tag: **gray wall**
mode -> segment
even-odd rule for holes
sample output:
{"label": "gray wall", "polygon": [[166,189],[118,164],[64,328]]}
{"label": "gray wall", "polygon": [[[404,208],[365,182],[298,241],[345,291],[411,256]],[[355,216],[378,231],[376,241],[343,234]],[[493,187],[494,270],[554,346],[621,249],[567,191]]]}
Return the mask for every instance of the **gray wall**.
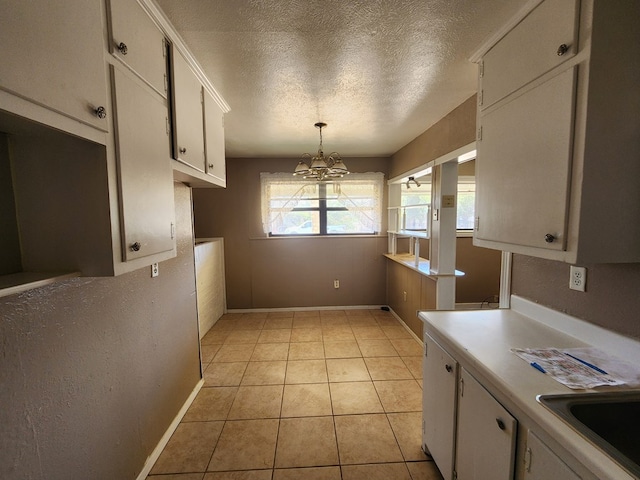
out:
{"label": "gray wall", "polygon": [[640,339],[640,264],[609,264],[587,265],[587,276],[586,293],[569,290],[569,264],[514,254],[512,265],[512,293],[516,294],[536,302],[614,331]]}
{"label": "gray wall", "polygon": [[147,458],[201,377],[198,344],[190,189],[177,184],[175,190],[178,246],[178,257],[160,264],[160,276],[152,280],[148,267],[116,278],[79,278],[0,299],[0,478],[50,480],[90,479],[119,480],[135,479]]}

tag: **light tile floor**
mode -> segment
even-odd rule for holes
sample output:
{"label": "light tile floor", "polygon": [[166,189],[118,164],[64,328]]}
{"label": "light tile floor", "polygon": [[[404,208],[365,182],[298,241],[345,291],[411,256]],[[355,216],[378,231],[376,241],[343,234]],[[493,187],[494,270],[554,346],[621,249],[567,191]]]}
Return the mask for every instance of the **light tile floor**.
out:
{"label": "light tile floor", "polygon": [[205,383],[148,476],[149,480],[442,480],[434,462],[421,451],[422,347],[390,313],[382,310],[332,310],[316,311],[228,314],[222,317],[201,341]]}

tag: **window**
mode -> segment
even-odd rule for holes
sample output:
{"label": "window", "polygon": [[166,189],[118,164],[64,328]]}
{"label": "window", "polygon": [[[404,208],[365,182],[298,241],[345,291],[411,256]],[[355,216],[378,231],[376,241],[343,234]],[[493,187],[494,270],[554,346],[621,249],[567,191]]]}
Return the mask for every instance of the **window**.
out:
{"label": "window", "polygon": [[[475,198],[475,178],[472,176],[462,176],[458,177],[457,196],[457,230],[473,230],[474,226]],[[405,183],[401,184],[401,206],[420,205],[430,205],[431,201],[431,177],[427,176],[419,179],[421,185],[418,187],[412,183],[408,189]],[[417,208],[406,209],[406,230],[426,230],[427,207],[415,207]]]}
{"label": "window", "polygon": [[384,186],[384,175],[380,173],[351,174],[344,178],[329,182],[316,182],[293,176],[289,173],[261,173],[262,202],[262,220],[265,233],[271,236],[302,235],[329,235],[374,234],[379,233],[381,229],[382,193]]}

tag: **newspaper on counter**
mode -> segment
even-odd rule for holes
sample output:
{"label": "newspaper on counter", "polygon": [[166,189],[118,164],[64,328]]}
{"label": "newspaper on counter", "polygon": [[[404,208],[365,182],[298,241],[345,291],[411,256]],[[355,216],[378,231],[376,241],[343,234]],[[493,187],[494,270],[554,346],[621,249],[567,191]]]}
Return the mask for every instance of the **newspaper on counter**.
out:
{"label": "newspaper on counter", "polygon": [[557,381],[572,389],[588,389],[601,386],[631,385],[640,385],[640,373],[637,366],[630,365],[593,347],[584,348],[532,348],[512,348],[512,352],[542,372],[549,375]]}

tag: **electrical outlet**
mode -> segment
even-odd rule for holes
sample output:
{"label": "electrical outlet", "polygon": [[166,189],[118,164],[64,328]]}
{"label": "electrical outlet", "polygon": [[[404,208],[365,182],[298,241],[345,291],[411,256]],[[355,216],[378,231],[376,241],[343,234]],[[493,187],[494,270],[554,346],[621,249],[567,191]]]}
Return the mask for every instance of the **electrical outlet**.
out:
{"label": "electrical outlet", "polygon": [[587,276],[586,267],[570,266],[570,279],[569,288],[578,291],[585,292]]}
{"label": "electrical outlet", "polygon": [[334,280],[334,287],[335,289],[339,289],[340,285],[340,284],[339,280]]}
{"label": "electrical outlet", "polygon": [[159,274],[159,268],[158,263],[155,263],[151,265],[151,277],[157,277]]}

